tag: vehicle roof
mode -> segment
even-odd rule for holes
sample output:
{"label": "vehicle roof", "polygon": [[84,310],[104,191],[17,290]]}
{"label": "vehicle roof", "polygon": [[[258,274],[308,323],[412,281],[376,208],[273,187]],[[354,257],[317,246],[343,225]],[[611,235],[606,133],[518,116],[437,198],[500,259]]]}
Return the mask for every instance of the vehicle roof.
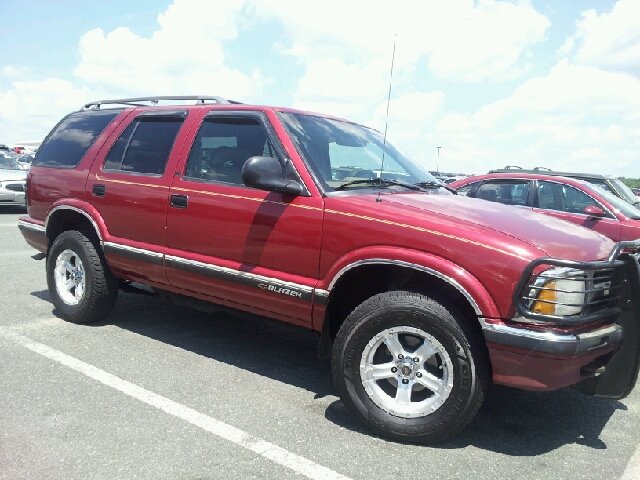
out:
{"label": "vehicle roof", "polygon": [[[208,110],[251,110],[270,111],[317,116],[355,124],[357,123],[340,117],[327,114],[288,107],[271,106],[254,104],[246,104],[230,100],[226,100],[220,97],[190,96],[159,97],[148,97],[125,99],[104,100],[92,102],[85,104],[81,110],[88,112],[107,109],[108,108],[124,108],[127,110],[135,109],[146,110],[175,110],[176,108],[190,110],[198,110],[205,108]],[[177,103],[157,105],[158,101],[171,101],[172,99],[180,101],[189,100],[201,101],[200,99],[215,101],[217,103],[175,104]],[[151,104],[147,105],[141,102],[147,102]]]}
{"label": "vehicle roof", "polygon": [[566,172],[555,171],[547,169],[543,167],[536,167],[532,169],[522,169],[519,167],[504,167],[506,168],[490,170],[489,173],[506,173],[519,172],[537,174],[543,174],[553,176],[559,176],[579,178],[610,179],[614,179],[615,177],[606,175],[586,173]]}
{"label": "vehicle roof", "polygon": [[516,170],[510,170],[507,172],[503,172],[491,173],[469,177],[450,183],[448,186],[455,189],[473,182],[489,179],[516,179],[539,180],[548,180],[559,181],[580,188],[585,184],[578,179],[556,175],[537,173],[527,173],[526,171]]}

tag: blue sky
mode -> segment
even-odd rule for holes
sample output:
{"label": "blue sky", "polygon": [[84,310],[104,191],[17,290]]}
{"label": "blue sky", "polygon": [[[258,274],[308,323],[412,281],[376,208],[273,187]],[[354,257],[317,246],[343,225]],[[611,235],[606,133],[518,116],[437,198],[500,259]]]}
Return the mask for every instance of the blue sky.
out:
{"label": "blue sky", "polygon": [[63,115],[91,100],[153,94],[213,94],[249,103],[281,105],[339,115],[382,130],[384,126],[391,56],[395,34],[396,54],[388,132],[392,142],[435,170],[437,146],[442,146],[439,164],[441,171],[479,173],[506,165],[535,166],[640,177],[640,4],[639,0],[528,1],[466,0],[397,2],[328,0],[312,3],[283,0],[168,1],[105,2],[62,0],[57,2],[2,0],[0,36],[0,144],[41,139]]}

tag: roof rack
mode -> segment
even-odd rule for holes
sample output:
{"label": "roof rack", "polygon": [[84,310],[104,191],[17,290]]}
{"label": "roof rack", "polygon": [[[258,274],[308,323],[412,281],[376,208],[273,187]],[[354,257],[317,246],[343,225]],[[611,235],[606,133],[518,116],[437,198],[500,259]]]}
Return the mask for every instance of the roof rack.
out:
{"label": "roof rack", "polygon": [[207,101],[212,101],[218,104],[239,104],[240,102],[225,99],[218,96],[156,96],[152,97],[143,97],[122,99],[102,100],[87,103],[83,107],[83,109],[100,109],[100,105],[115,104],[137,106],[149,106],[149,105],[141,102],[150,102],[152,107],[153,106],[157,105],[159,101],[172,100],[194,100],[203,105]]}

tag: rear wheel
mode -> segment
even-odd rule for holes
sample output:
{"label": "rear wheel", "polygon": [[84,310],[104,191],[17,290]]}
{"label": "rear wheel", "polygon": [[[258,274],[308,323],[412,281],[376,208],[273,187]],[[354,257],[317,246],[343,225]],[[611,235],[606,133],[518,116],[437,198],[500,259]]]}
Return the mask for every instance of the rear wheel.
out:
{"label": "rear wheel", "polygon": [[342,400],[350,411],[364,424],[379,435],[402,441],[421,443],[434,443],[448,439],[465,427],[474,417],[482,403],[489,380],[488,364],[478,339],[473,336],[473,330],[464,318],[457,316],[435,301],[420,294],[405,292],[386,292],[366,300],[351,313],[342,326],[335,340],[332,361],[334,382]]}
{"label": "rear wheel", "polygon": [[66,231],[59,235],[54,242],[49,252],[47,260],[47,281],[50,296],[56,309],[64,319],[77,323],[86,323],[95,321],[107,315],[113,307],[117,298],[118,288],[117,280],[112,274],[101,251],[90,238],[89,234],[77,231]]}

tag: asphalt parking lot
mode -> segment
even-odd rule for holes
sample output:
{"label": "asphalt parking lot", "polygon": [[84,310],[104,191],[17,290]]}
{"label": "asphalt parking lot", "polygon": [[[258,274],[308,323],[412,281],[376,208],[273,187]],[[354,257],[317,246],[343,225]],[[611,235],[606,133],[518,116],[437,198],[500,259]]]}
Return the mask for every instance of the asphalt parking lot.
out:
{"label": "asphalt parking lot", "polygon": [[0,478],[102,479],[335,478],[369,479],[406,478],[455,479],[546,478],[588,479],[639,478],[640,387],[623,401],[592,399],[568,389],[541,394],[494,387],[475,421],[462,434],[446,444],[430,447],[393,443],[371,436],[352,419],[334,393],[328,362],[317,360],[317,336],[302,329],[255,317],[199,313],[169,304],[157,298],[121,293],[114,311],[100,324],[72,325],[57,317],[47,293],[43,262],[31,258],[36,252],[25,243],[15,223],[22,212],[0,206]]}

